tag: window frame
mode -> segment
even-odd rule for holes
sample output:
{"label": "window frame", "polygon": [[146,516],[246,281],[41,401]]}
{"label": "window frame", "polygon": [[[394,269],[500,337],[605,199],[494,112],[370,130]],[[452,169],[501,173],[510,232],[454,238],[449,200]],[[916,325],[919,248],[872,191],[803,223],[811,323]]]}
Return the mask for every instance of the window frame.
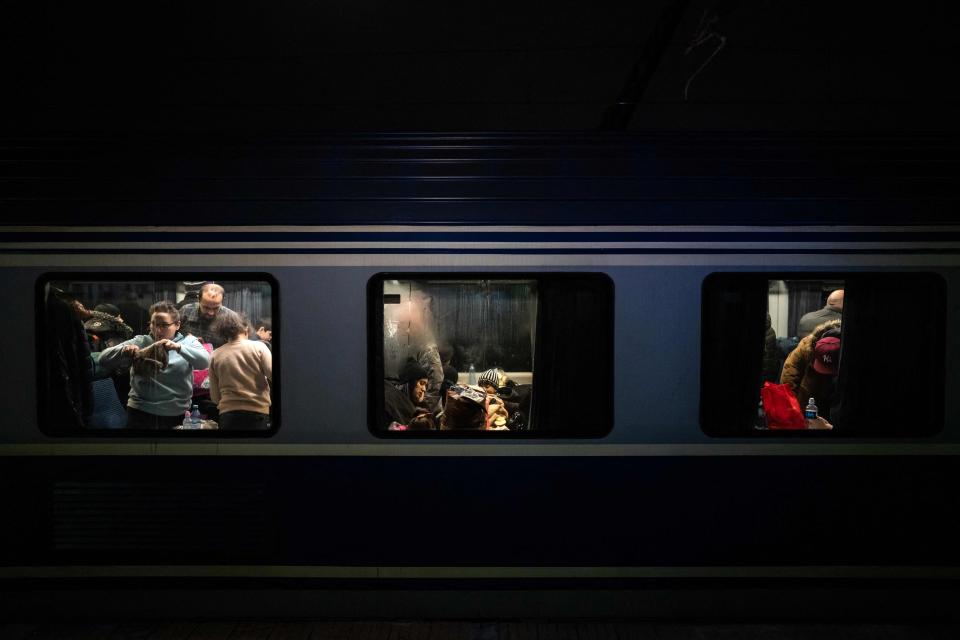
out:
{"label": "window frame", "polygon": [[[831,439],[853,437],[872,440],[880,438],[932,438],[942,433],[945,427],[946,374],[945,361],[947,314],[947,288],[945,278],[939,273],[923,270],[813,271],[735,271],[713,272],[704,277],[701,288],[700,383],[699,425],[702,432],[712,438],[824,438]],[[749,290],[748,285],[767,291],[769,281],[843,280],[848,302],[850,289],[876,293],[883,288],[873,283],[884,280],[902,286],[912,281],[923,284],[937,294],[928,303],[929,317],[933,327],[928,337],[929,377],[937,383],[930,391],[940,401],[931,405],[927,422],[911,421],[910,425],[921,424],[920,428],[909,431],[877,427],[874,431],[864,426],[865,417],[852,410],[832,430],[784,429],[762,430],[752,428],[763,382],[758,382],[751,412],[739,407],[736,422],[715,420],[719,398],[734,396],[735,401],[746,405],[746,395],[737,393],[735,383],[717,393],[711,385],[713,377],[710,373],[719,367],[711,356],[716,350],[707,340],[724,332],[715,317],[711,317],[711,302],[720,291],[745,293]],[[850,376],[852,355],[855,364],[858,351],[849,352],[849,344],[854,341],[849,338],[843,341],[841,357],[848,359],[846,376]],[[852,404],[864,404],[871,395],[858,389]],[[763,354],[762,331],[757,344],[757,365],[761,362]],[[740,288],[721,289],[716,283],[735,282]],[[842,364],[838,384],[848,384]],[[841,391],[846,395],[852,391],[846,386]],[[735,381],[744,387],[748,383]],[[885,424],[893,421],[876,421]]]}
{"label": "window frame", "polygon": [[101,282],[105,283],[167,281],[175,282],[207,280],[223,283],[234,281],[262,282],[269,285],[271,298],[270,310],[272,323],[280,317],[280,288],[278,280],[268,272],[210,271],[173,272],[115,271],[87,271],[65,272],[44,272],[37,277],[35,285],[35,353],[37,396],[37,422],[40,432],[49,437],[98,438],[198,438],[202,439],[235,438],[270,438],[278,433],[282,425],[281,413],[282,363],[281,350],[282,332],[278,335],[275,329],[271,347],[273,376],[270,387],[271,399],[271,429],[265,430],[223,431],[219,429],[195,430],[108,428],[58,428],[48,423],[44,408],[47,395],[45,358],[49,344],[46,328],[46,286],[53,282]]}
{"label": "window frame", "polygon": [[[615,291],[613,281],[607,273],[596,271],[570,272],[484,272],[444,272],[380,272],[372,275],[367,282],[368,404],[367,428],[373,436],[382,439],[593,439],[608,437],[614,428],[613,389],[615,324]],[[454,430],[433,430],[389,431],[379,426],[384,404],[383,391],[384,374],[383,303],[383,283],[387,280],[531,280],[536,282],[537,296],[537,309],[532,398],[528,429],[523,431],[458,429]],[[549,286],[564,282],[595,279],[596,284],[601,286],[609,304],[606,326],[608,330],[601,341],[605,350],[606,363],[597,373],[606,379],[605,394],[599,403],[607,412],[602,418],[603,426],[592,431],[572,432],[553,429],[537,429],[536,424],[549,424],[552,412],[543,400],[546,396],[536,382],[544,378],[544,372],[554,361],[552,355],[544,348],[545,298],[545,284]]]}

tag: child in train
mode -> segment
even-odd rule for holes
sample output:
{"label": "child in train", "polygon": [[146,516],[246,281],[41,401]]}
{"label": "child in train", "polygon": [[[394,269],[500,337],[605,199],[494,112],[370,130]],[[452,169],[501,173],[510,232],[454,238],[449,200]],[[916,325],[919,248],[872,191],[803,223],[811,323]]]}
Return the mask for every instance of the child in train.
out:
{"label": "child in train", "polygon": [[504,372],[498,368],[492,368],[481,373],[478,379],[478,385],[482,388],[493,398],[492,402],[500,407],[497,417],[490,421],[494,428],[512,428],[519,425],[518,420],[522,420],[524,416],[518,415],[520,408],[520,403],[505,399],[513,396],[513,391],[515,387]]}
{"label": "child in train", "polygon": [[224,430],[266,430],[270,428],[271,387],[272,381],[272,352],[262,341],[249,340],[250,326],[244,314],[233,313],[222,317],[215,328],[224,344],[213,351],[209,367],[210,399],[217,404],[219,415],[219,429]]}

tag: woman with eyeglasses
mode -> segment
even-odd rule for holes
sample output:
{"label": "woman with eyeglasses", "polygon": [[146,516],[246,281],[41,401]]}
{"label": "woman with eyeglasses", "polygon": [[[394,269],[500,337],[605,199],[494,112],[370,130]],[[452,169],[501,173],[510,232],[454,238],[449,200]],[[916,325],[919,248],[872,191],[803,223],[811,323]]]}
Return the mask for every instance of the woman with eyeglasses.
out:
{"label": "woman with eyeglasses", "polygon": [[103,351],[99,361],[101,367],[130,366],[131,386],[127,404],[127,429],[170,429],[182,423],[185,411],[190,410],[193,391],[193,370],[209,368],[210,356],[196,337],[180,333],[180,315],[174,304],[168,301],[160,301],[150,307],[150,335],[139,335]]}

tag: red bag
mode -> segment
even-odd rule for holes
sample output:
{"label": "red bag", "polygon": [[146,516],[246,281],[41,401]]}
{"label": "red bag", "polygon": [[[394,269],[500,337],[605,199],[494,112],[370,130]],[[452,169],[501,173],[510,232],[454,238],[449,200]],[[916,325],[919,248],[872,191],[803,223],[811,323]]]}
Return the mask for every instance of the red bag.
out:
{"label": "red bag", "polygon": [[[204,396],[209,396],[209,380],[208,382],[209,369],[198,370],[194,369],[193,372],[193,397]],[[212,353],[213,348],[211,343],[202,343],[204,348],[208,353]]]}
{"label": "red bag", "polygon": [[766,381],[761,391],[761,395],[768,428],[773,429],[806,429],[806,422],[796,397],[787,384],[773,384]]}

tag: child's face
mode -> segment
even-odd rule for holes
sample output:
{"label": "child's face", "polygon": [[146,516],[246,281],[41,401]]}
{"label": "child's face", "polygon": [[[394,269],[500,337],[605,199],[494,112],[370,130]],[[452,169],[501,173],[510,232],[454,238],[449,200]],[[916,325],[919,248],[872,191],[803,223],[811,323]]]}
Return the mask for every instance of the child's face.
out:
{"label": "child's face", "polygon": [[495,395],[497,393],[497,389],[491,385],[487,384],[482,385],[487,394]]}

